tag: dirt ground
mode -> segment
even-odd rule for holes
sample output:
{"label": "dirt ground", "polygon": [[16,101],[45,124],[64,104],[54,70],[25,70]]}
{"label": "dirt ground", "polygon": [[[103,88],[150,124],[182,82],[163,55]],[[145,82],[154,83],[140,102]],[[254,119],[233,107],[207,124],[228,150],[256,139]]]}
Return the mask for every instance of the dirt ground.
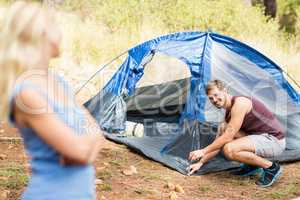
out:
{"label": "dirt ground", "polygon": [[[242,178],[233,176],[228,172],[213,173],[205,175],[188,177],[132,151],[125,146],[116,144],[114,149],[101,151],[95,164],[97,180],[97,193],[98,199],[102,200],[106,199],[111,200],[128,200],[136,199],[140,200],[171,199],[171,193],[173,199],[178,199],[182,200],[193,199],[266,199],[292,199],[300,196],[300,162],[290,163],[283,164],[284,171],[282,176],[278,182],[270,188],[265,189],[257,187],[254,182],[259,177],[254,177]],[[8,128],[6,124],[1,124],[0,133],[0,200],[4,199],[13,200],[19,199],[22,192],[26,186],[30,172],[26,154],[25,154],[22,142],[19,138],[18,133],[13,129]],[[138,172],[131,175],[125,175],[124,170],[128,169],[133,165]],[[178,185],[183,188],[184,193],[174,192],[173,186]]]}

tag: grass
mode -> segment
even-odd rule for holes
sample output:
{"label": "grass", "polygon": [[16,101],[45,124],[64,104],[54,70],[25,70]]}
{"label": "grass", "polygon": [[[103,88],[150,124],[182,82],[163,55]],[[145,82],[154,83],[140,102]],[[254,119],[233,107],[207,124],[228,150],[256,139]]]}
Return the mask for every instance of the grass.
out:
{"label": "grass", "polygon": [[259,179],[259,176],[243,177],[230,176],[229,179],[230,179],[230,183],[235,186],[245,186],[253,183],[253,181],[254,183],[256,179]]}
{"label": "grass", "polygon": [[209,186],[202,185],[198,187],[198,189],[200,192],[207,193],[213,191],[213,188]]}
{"label": "grass", "polygon": [[17,190],[22,188],[26,186],[28,182],[28,175],[23,167],[15,163],[9,163],[8,165],[0,168],[0,177],[1,181],[0,183],[0,187],[4,189]]}
{"label": "grass", "polygon": [[299,185],[298,187],[299,183],[291,183],[284,186],[286,187],[283,188],[279,188],[278,190],[270,192],[270,197],[272,197],[274,199],[281,199],[290,195],[300,196]]}
{"label": "grass", "polygon": [[98,185],[97,188],[98,189],[102,191],[112,191],[112,186],[108,183],[105,183]]}
{"label": "grass", "polygon": [[[299,58],[300,38],[294,36],[288,35],[279,29],[278,19],[272,20],[268,20],[263,14],[263,9],[260,7],[246,7],[242,0],[220,0],[216,1],[196,0],[184,1],[186,0],[170,0],[166,1],[152,0],[146,0],[142,1],[136,0],[129,1],[125,0],[91,0],[87,1],[81,0],[65,0],[63,4],[58,6],[57,21],[60,26],[63,33],[62,54],[60,58],[52,61],[51,65],[58,71],[62,71],[75,88],[81,86],[92,74],[98,70],[100,66],[126,50],[140,43],[164,34],[175,32],[196,30],[203,31],[209,29],[222,34],[228,35],[248,44],[265,54],[281,66],[293,76],[296,80],[300,82]],[[112,64],[105,70],[96,76],[80,94],[88,98],[97,93],[102,86],[106,84],[127,56],[126,54]],[[5,6],[11,2],[10,0],[0,0],[0,4]],[[149,77],[153,77],[150,71]],[[280,5],[284,4],[280,0]]]}
{"label": "grass", "polygon": [[[252,46],[269,57],[281,66],[300,83],[300,65],[299,61],[300,51],[300,36],[290,36],[279,30],[278,19],[268,21],[259,7],[245,7],[240,0],[220,0],[216,1],[196,0],[185,1],[181,0],[170,0],[166,1],[156,0],[133,1],[121,0],[65,0],[63,5],[59,9],[57,20],[63,32],[62,54],[60,58],[52,61],[51,66],[57,70],[62,71],[75,88],[79,86],[102,65],[122,52],[142,42],[167,33],[194,30],[204,31],[208,29],[233,37]],[[191,185],[191,190],[197,191],[216,199],[215,194],[221,193],[232,186],[239,188],[245,187],[250,193],[254,191],[253,187],[249,186],[253,180],[232,179],[223,174],[219,174],[218,180],[221,179],[224,184],[221,189],[217,188],[217,181],[207,180],[202,185],[198,185],[202,177],[197,177],[193,183],[185,183]],[[28,183],[28,175],[24,168],[16,163],[10,163],[0,167],[0,190],[10,190],[10,193],[23,189]],[[131,158],[126,156],[132,154],[124,145],[120,152],[114,152],[107,157],[108,162],[113,168],[97,172],[96,177],[112,183],[104,183],[97,186],[98,190],[110,192],[120,184],[112,182],[113,175],[110,170],[127,166]],[[299,181],[286,180],[283,185],[271,190],[259,190],[257,196],[246,196],[252,199],[285,199],[299,196]],[[177,172],[171,172],[166,176],[166,168],[153,162],[159,172],[149,173],[152,169],[147,165],[143,163],[139,167],[147,170],[138,170],[139,172],[134,178],[143,178],[146,185],[150,179],[154,182],[169,181],[176,176],[181,184],[185,182]],[[105,70],[93,79],[82,96],[92,96],[107,82],[126,58],[127,54],[114,62]],[[134,192],[141,195],[150,193],[154,196],[161,188],[155,185],[152,190],[146,187],[134,189]],[[12,1],[0,0],[0,5],[6,6]],[[4,15],[0,15],[0,22],[1,27],[1,20]],[[117,198],[115,193],[111,197]],[[153,78],[153,73],[148,76]],[[5,9],[1,7],[1,12]],[[124,177],[128,179],[133,177]]]}
{"label": "grass", "polygon": [[104,180],[109,180],[113,176],[111,171],[105,170],[103,171],[97,171],[96,176],[98,178]]}
{"label": "grass", "polygon": [[[101,195],[105,195],[106,199],[161,199],[162,196],[168,196],[170,190],[165,190],[164,186],[168,182],[181,185],[185,191],[179,199],[193,199],[198,196],[207,199],[264,199],[268,200],[275,199],[290,199],[300,196],[299,190],[300,186],[299,177],[299,163],[287,164],[284,166],[285,170],[285,174],[272,188],[262,189],[256,187],[252,178],[240,178],[234,177],[227,172],[220,172],[216,174],[212,174],[196,177],[185,177],[175,171],[171,170],[160,164],[146,159],[137,166],[138,174],[131,176],[119,176],[119,170],[127,167],[129,165],[123,162],[123,157],[127,157],[128,163],[132,163],[136,162],[136,153],[126,148],[121,148],[118,152],[120,156],[114,156],[115,161],[120,164],[119,166],[109,165],[101,170],[97,170],[96,177],[104,181],[97,185],[97,190]],[[28,183],[28,174],[23,165],[15,162],[9,162],[0,166],[0,193],[8,192],[8,199],[12,200],[19,196],[21,192]],[[109,163],[114,153],[101,155],[101,162],[95,167],[102,168],[104,163]],[[15,155],[17,150],[21,150],[19,144],[13,144],[16,145],[13,151],[6,153]]]}
{"label": "grass", "polygon": [[151,173],[149,172],[144,174],[143,173],[142,177],[145,181],[154,180],[160,180],[167,181],[170,179],[164,174],[158,174],[159,172],[158,173],[152,172]]}
{"label": "grass", "polygon": [[144,187],[142,188],[138,188],[133,191],[136,193],[142,195],[153,194],[158,193],[158,191],[152,188],[148,188]]}
{"label": "grass", "polygon": [[[290,72],[295,79],[300,82],[300,73],[298,60],[299,56],[300,43],[298,38],[292,36],[288,36],[283,32],[279,30],[278,19],[274,20],[268,20],[263,14],[262,8],[258,7],[245,7],[241,0],[225,0],[213,1],[197,0],[185,1],[181,0],[157,1],[152,1],[148,0],[142,1],[135,0],[131,1],[119,0],[115,1],[103,0],[93,0],[89,1],[75,0],[71,2],[67,0],[61,8],[62,12],[58,20],[62,27],[65,37],[63,48],[63,54],[70,55],[62,57],[53,64],[54,68],[64,71],[66,76],[73,80],[74,85],[79,85],[97,69],[100,64],[105,62],[127,49],[146,40],[154,38],[161,35],[173,32],[195,30],[204,31],[209,29],[222,34],[228,35],[248,44],[265,54],[277,63],[286,71]],[[94,95],[109,79],[105,77],[111,77],[119,66],[124,60],[126,55],[108,67],[109,70],[102,73],[93,80],[91,82],[89,93],[84,95],[90,96]],[[71,11],[67,16],[64,11]],[[154,77],[150,71],[149,77]],[[163,79],[168,76],[162,75]],[[64,63],[70,63],[68,66]],[[170,77],[174,79],[178,77]]]}

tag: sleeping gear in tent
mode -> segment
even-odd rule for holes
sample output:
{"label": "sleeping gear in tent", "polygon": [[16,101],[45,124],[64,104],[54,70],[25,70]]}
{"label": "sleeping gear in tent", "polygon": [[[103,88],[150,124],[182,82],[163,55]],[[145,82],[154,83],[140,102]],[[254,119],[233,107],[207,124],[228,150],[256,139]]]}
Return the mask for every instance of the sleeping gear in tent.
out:
{"label": "sleeping gear in tent", "polygon": [[[271,60],[254,49],[236,40],[219,34],[208,32],[182,32],[163,36],[143,43],[129,50],[126,59],[112,78],[101,91],[84,104],[95,118],[102,129],[106,131],[106,137],[116,142],[125,144],[152,159],[162,163],[186,175],[186,169],[190,163],[187,159],[189,152],[205,147],[213,141],[216,135],[218,124],[224,119],[224,112],[213,107],[207,98],[205,92],[205,86],[210,79],[219,79],[227,85],[230,93],[234,95],[242,95],[254,97],[264,103],[278,118],[285,127],[287,134],[287,141],[286,150],[278,157],[269,159],[280,161],[294,161],[300,159],[300,97],[283,75],[283,70]],[[189,73],[187,77],[166,81],[162,79],[157,83],[137,88],[139,82],[157,55],[163,55],[179,61],[188,69]],[[227,160],[221,153],[203,166],[196,174],[200,174],[239,167],[239,163]],[[144,125],[142,136],[136,137],[124,134],[128,121]],[[176,68],[166,63],[158,68],[162,70],[152,74],[150,78],[158,77],[164,72],[166,76]]]}

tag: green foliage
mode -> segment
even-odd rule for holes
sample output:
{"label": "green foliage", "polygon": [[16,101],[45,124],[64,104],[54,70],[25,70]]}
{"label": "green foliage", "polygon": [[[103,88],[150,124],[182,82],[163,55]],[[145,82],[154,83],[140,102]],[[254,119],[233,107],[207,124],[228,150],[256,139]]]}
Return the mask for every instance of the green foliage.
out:
{"label": "green foliage", "polygon": [[12,0],[0,0],[0,4],[3,5],[8,5],[12,3],[14,1]]}
{"label": "green foliage", "polygon": [[211,186],[205,185],[201,185],[203,186],[199,186],[199,188],[198,188],[200,192],[205,193],[207,193],[213,191],[213,188],[209,187]]}
{"label": "green foliage", "polygon": [[[262,52],[284,68],[291,67],[290,69],[297,74],[299,70],[294,70],[298,65],[298,54],[300,47],[300,36],[296,37],[297,32],[300,35],[299,20],[292,26],[295,27],[294,35],[287,33],[288,29],[280,27],[279,18],[274,19],[270,19],[264,16],[263,6],[249,6],[242,0],[162,0],[65,0],[63,4],[57,7],[59,11],[57,20],[60,25],[64,36],[62,48],[62,56],[51,64],[58,69],[64,71],[66,75],[72,79],[74,85],[80,85],[104,63],[130,48],[146,40],[154,38],[161,35],[173,32],[188,31],[204,31],[209,30],[230,36],[248,44]],[[93,87],[87,89],[89,93],[94,93],[110,79],[116,70],[124,60],[126,56],[125,55],[110,65],[109,70],[101,73],[91,82]],[[291,6],[299,13],[299,0],[278,0],[279,13],[285,13],[285,8]],[[0,0],[0,4],[9,1]]]}
{"label": "green foliage", "polygon": [[102,191],[112,191],[112,186],[108,183],[104,183],[99,185],[98,184],[97,188]]}
{"label": "green foliage", "polygon": [[142,195],[150,194],[151,195],[159,193],[158,192],[158,191],[152,188],[148,188],[142,187],[144,188],[137,188],[133,191],[136,193]]}
{"label": "green foliage", "polygon": [[[107,28],[108,34],[114,34],[119,33],[126,34],[126,40],[122,43],[118,43],[119,46],[125,43],[132,44],[142,41],[141,32],[150,31],[145,29],[145,26],[152,30],[150,36],[166,33],[191,30],[197,30],[204,31],[210,29],[213,31],[232,36],[241,39],[255,36],[267,41],[271,38],[282,45],[284,38],[282,33],[278,31],[279,26],[277,22],[273,20],[268,20],[263,14],[262,8],[258,7],[247,7],[242,0],[214,0],[210,1],[204,0],[192,0],[188,1],[182,0],[170,0],[166,1],[156,0],[92,0],[88,1],[78,0],[66,0],[62,10],[73,11],[80,15],[83,21],[95,21],[100,22]],[[75,42],[75,48],[79,47],[76,40]]]}
{"label": "green foliage", "polygon": [[169,32],[191,30],[204,30],[211,29],[214,31],[235,36],[239,36],[241,32],[249,34],[260,32],[267,32],[271,34],[276,35],[278,27],[276,22],[272,21],[267,22],[266,18],[263,14],[262,9],[257,7],[245,7],[245,4],[240,0],[217,0],[219,1],[195,0],[186,1],[184,0],[170,0],[166,1],[156,0],[105,0],[93,0],[89,1],[77,0],[67,0],[63,8],[81,13],[82,18],[93,18],[104,23],[109,28],[111,32],[117,31],[123,29],[133,33],[140,30],[140,28],[146,19],[150,18],[151,23],[162,26]]}
{"label": "green foliage", "polygon": [[277,0],[278,10],[278,14],[281,15],[282,15],[289,11],[289,9],[294,9],[299,15],[300,9],[300,1],[298,0]]}
{"label": "green foliage", "polygon": [[[233,37],[245,42],[267,55],[284,68],[290,67],[294,68],[297,60],[297,52],[300,47],[298,39],[291,35],[286,33],[286,29],[281,29],[277,19],[270,19],[264,16],[264,9],[261,5],[253,6],[248,6],[241,0],[172,0],[165,1],[159,0],[92,0],[88,1],[80,0],[66,0],[64,5],[60,8],[64,11],[71,11],[81,17],[74,23],[70,23],[70,20],[66,21],[66,25],[74,28],[64,28],[69,41],[68,44],[72,44],[72,48],[68,47],[68,52],[72,52],[72,57],[79,61],[86,60],[95,64],[103,62],[110,59],[114,56],[136,44],[163,34],[181,31],[189,31],[193,30],[202,31],[210,30]],[[289,1],[279,0],[278,4],[280,8],[289,5],[287,2],[293,3],[297,1],[287,0]],[[111,66],[116,69],[118,65],[115,63]],[[71,34],[70,35],[70,30],[74,30]]]}
{"label": "green foliage", "polygon": [[288,33],[293,34],[295,35],[300,34],[299,20],[300,12],[300,1],[298,0],[278,0],[278,12],[279,20],[281,27],[279,27]]}
{"label": "green foliage", "polygon": [[5,167],[1,167],[0,170],[0,176],[2,180],[1,180],[0,184],[0,188],[11,189],[17,190],[22,188],[27,185],[28,181],[28,177],[23,167],[15,163],[11,163],[11,164]]}
{"label": "green foliage", "polygon": [[112,173],[110,171],[106,170],[107,171],[98,171],[96,175],[97,178],[104,180],[110,180],[108,179],[112,178]]}

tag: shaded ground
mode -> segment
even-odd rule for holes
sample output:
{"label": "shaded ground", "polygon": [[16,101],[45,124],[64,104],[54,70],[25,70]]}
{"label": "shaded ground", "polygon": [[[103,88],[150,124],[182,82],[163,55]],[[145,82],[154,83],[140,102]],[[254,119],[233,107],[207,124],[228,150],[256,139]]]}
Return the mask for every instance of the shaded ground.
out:
{"label": "shaded ground", "polygon": [[[139,200],[170,199],[169,195],[171,190],[165,187],[166,183],[178,184],[184,189],[185,193],[176,193],[178,199],[182,200],[193,199],[291,199],[300,196],[300,162],[283,164],[284,170],[283,176],[272,188],[264,189],[256,187],[254,183],[257,177],[243,178],[236,177],[231,175],[227,172],[222,172],[194,177],[187,177],[158,163],[148,159],[130,150],[125,146],[116,144],[114,149],[109,151],[102,151],[99,155],[95,165],[96,169],[96,175],[98,180],[97,189],[98,199],[120,200],[139,199]],[[22,191],[25,188],[30,172],[23,146],[20,140],[16,138],[10,139],[4,137],[18,137],[16,131],[8,128],[2,124],[0,130],[4,127],[4,131],[0,131],[0,200],[5,199],[12,200],[19,199]],[[138,173],[128,176],[124,175],[123,170],[128,168],[132,165],[136,167]]]}

